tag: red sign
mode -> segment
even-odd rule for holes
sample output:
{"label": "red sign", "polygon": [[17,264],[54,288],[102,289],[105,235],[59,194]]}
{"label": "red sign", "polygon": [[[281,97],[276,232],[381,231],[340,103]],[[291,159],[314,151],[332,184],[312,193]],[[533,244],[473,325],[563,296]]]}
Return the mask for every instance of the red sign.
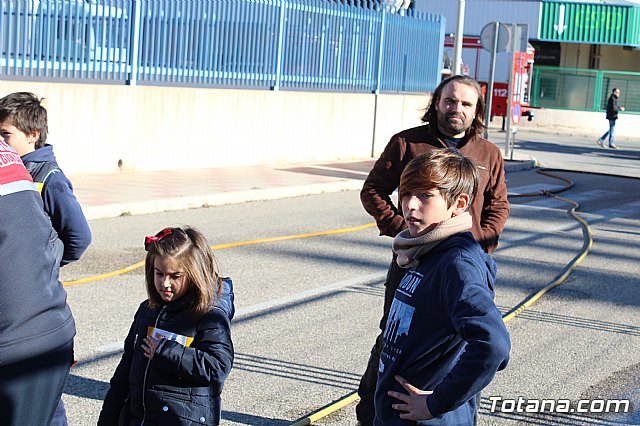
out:
{"label": "red sign", "polygon": [[[468,36],[464,36],[462,48],[482,49],[481,41],[479,37]],[[444,46],[447,47],[454,47],[455,41],[455,36],[449,35],[445,35]]]}
{"label": "red sign", "polygon": [[[491,117],[505,117],[507,113],[506,109],[508,94],[508,84],[501,82],[494,82],[493,91],[492,101],[491,106]],[[483,93],[486,93],[487,82],[479,82],[483,89]]]}

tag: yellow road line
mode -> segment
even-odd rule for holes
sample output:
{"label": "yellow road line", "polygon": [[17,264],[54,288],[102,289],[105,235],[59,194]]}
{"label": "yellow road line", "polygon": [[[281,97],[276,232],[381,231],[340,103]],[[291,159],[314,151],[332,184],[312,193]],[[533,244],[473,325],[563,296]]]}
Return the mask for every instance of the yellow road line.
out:
{"label": "yellow road line", "polygon": [[144,261],[142,261],[127,267],[114,271],[99,275],[76,280],[63,282],[63,286],[69,286],[81,284],[91,282],[97,281],[111,277],[121,275],[127,273],[144,266]]}
{"label": "yellow road line", "polygon": [[357,392],[354,392],[349,395],[340,399],[336,402],[331,404],[309,416],[304,418],[297,422],[290,426],[304,426],[312,424],[315,421],[327,416],[333,412],[338,410],[352,403],[359,399]]}
{"label": "yellow road line", "polygon": [[[346,228],[331,230],[273,237],[221,244],[212,246],[212,250],[218,250],[244,246],[251,245],[298,239],[340,234],[358,231],[374,227],[375,223]],[[130,266],[114,271],[94,276],[76,280],[63,282],[63,287],[87,283],[97,281],[116,276],[122,275],[144,266],[144,260]]]}

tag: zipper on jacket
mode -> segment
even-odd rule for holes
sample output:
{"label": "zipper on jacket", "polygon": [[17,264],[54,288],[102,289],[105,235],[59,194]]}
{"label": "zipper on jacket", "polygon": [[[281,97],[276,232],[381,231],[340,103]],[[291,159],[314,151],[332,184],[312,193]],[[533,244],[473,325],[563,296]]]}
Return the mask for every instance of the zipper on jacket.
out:
{"label": "zipper on jacket", "polygon": [[[143,426],[146,419],[146,387],[147,375],[150,365],[151,359],[148,359],[146,366],[143,380],[142,393],[143,417],[142,421],[141,426]],[[154,329],[157,328],[158,323],[161,316],[164,310],[166,309],[167,305],[164,305],[159,312],[154,324]]]}

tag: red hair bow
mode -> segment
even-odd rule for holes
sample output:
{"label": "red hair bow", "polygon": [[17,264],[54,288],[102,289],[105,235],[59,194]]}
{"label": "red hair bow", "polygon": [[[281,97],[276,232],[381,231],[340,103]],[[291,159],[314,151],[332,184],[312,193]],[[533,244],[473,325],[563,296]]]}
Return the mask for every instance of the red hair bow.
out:
{"label": "red hair bow", "polygon": [[154,236],[146,236],[145,239],[145,250],[148,251],[148,248],[151,243],[154,243],[160,240],[168,235],[172,234],[172,232],[171,228],[166,228],[164,229]]}

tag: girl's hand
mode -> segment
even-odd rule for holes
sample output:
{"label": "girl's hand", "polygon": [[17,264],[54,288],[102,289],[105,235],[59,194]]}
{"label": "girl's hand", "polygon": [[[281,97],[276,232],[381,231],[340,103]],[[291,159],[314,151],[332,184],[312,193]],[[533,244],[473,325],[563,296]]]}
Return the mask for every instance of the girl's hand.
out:
{"label": "girl's hand", "polygon": [[143,341],[142,348],[145,356],[150,360],[152,360],[156,350],[162,338],[157,339],[152,336],[146,336]]}
{"label": "girl's hand", "polygon": [[400,376],[395,376],[396,381],[401,384],[408,393],[408,395],[393,391],[389,391],[388,395],[399,400],[404,402],[404,404],[392,404],[392,408],[396,410],[401,411],[400,418],[408,420],[429,420],[433,418],[429,410],[426,402],[427,396],[433,393],[432,391],[423,391],[410,384],[407,380]]}

